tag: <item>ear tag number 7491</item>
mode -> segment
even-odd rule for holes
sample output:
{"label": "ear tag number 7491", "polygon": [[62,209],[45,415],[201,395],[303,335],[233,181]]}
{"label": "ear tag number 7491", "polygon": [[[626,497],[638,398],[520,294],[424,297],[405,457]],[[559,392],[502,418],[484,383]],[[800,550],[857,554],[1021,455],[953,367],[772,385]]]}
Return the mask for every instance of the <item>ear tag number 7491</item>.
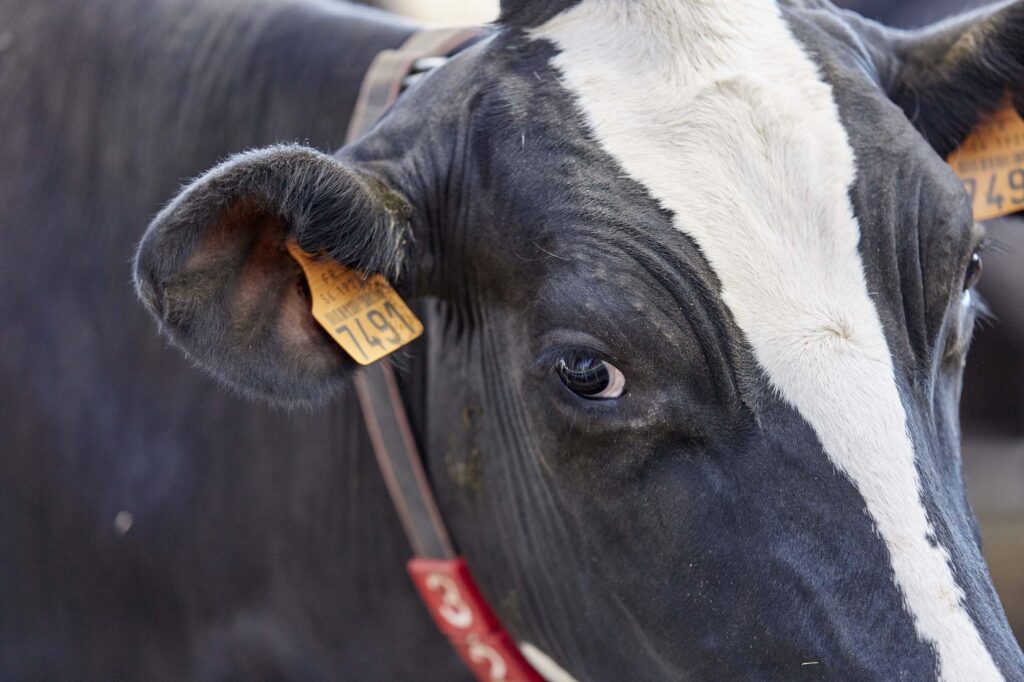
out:
{"label": "ear tag number 7491", "polygon": [[303,269],[311,291],[313,316],[341,347],[359,364],[368,365],[391,353],[412,341],[422,333],[423,326],[391,285],[379,273],[367,277],[330,259],[318,260],[305,253],[293,242],[288,242],[288,251]]}
{"label": "ear tag number 7491", "polygon": [[987,120],[981,122],[956,151],[948,157],[948,161],[962,180],[971,200],[975,220],[984,221],[1024,210],[1024,122],[1010,101]]}

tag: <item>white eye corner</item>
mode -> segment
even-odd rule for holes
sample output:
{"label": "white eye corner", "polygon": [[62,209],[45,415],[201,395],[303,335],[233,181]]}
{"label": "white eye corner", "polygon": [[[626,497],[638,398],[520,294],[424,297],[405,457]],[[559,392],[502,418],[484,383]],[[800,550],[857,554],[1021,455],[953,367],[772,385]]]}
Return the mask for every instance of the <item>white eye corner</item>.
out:
{"label": "white eye corner", "polygon": [[593,396],[594,399],[612,399],[620,397],[624,392],[626,382],[625,377],[619,369],[609,363],[606,362],[605,365],[609,373],[609,382],[607,387],[599,393]]}
{"label": "white eye corner", "polygon": [[973,323],[973,319],[970,314],[974,304],[972,289],[968,289],[963,292],[958,313],[957,327],[956,331],[958,340],[961,342],[969,336],[971,330],[969,325]]}

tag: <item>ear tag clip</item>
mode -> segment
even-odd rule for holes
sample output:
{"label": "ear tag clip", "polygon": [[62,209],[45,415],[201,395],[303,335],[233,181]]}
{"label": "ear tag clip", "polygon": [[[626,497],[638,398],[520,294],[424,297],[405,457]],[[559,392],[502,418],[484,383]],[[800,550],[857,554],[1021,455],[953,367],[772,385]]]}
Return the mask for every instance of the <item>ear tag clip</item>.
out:
{"label": "ear tag clip", "polygon": [[951,154],[947,160],[961,179],[971,199],[974,217],[978,221],[989,220],[1024,210],[1024,121],[1011,102],[1007,100],[1006,105],[988,119],[981,121],[956,151]]}
{"label": "ear tag clip", "polygon": [[344,350],[359,364],[368,365],[390,354],[417,338],[423,331],[422,324],[391,285],[379,273],[367,277],[332,260],[318,260],[303,252],[293,240],[287,246],[289,253],[301,266],[308,282],[312,299],[312,314],[319,323]]}

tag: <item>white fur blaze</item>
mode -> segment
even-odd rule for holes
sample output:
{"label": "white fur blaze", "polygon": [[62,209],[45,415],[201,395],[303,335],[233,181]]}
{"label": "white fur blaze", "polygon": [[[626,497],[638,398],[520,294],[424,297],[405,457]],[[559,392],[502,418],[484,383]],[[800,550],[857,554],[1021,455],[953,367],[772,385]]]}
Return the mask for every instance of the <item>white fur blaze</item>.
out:
{"label": "white fur blaze", "polygon": [[788,29],[775,3],[768,0],[586,0],[534,30],[533,36],[552,41],[560,50],[554,61],[600,145],[674,216],[675,226],[695,240],[721,280],[723,297],[774,387],[811,424],[833,464],[853,482],[891,556],[894,578],[921,639],[936,648],[941,679],[973,682],[1002,679],[965,607],[945,549],[928,541],[933,531],[921,498],[921,488],[893,366],[879,317],[869,295],[858,250],[859,230],[847,193],[855,178],[855,159],[828,85]]}

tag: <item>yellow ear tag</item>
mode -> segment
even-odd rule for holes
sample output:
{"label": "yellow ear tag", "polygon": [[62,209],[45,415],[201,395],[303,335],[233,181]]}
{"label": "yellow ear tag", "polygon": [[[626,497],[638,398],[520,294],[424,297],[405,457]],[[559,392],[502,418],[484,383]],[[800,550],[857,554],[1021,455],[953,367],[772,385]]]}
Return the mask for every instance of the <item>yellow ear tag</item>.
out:
{"label": "yellow ear tag", "polygon": [[295,242],[289,242],[287,246],[289,252],[303,269],[311,291],[313,316],[342,348],[358,363],[364,365],[370,364],[406,345],[422,333],[423,326],[391,285],[378,273],[367,278],[333,260],[317,260],[302,251]]}
{"label": "yellow ear tag", "polygon": [[1024,210],[1024,122],[1011,103],[1007,102],[1005,107],[996,112],[993,116],[981,122],[956,150],[947,159],[961,179],[971,199],[975,221],[985,221]]}

